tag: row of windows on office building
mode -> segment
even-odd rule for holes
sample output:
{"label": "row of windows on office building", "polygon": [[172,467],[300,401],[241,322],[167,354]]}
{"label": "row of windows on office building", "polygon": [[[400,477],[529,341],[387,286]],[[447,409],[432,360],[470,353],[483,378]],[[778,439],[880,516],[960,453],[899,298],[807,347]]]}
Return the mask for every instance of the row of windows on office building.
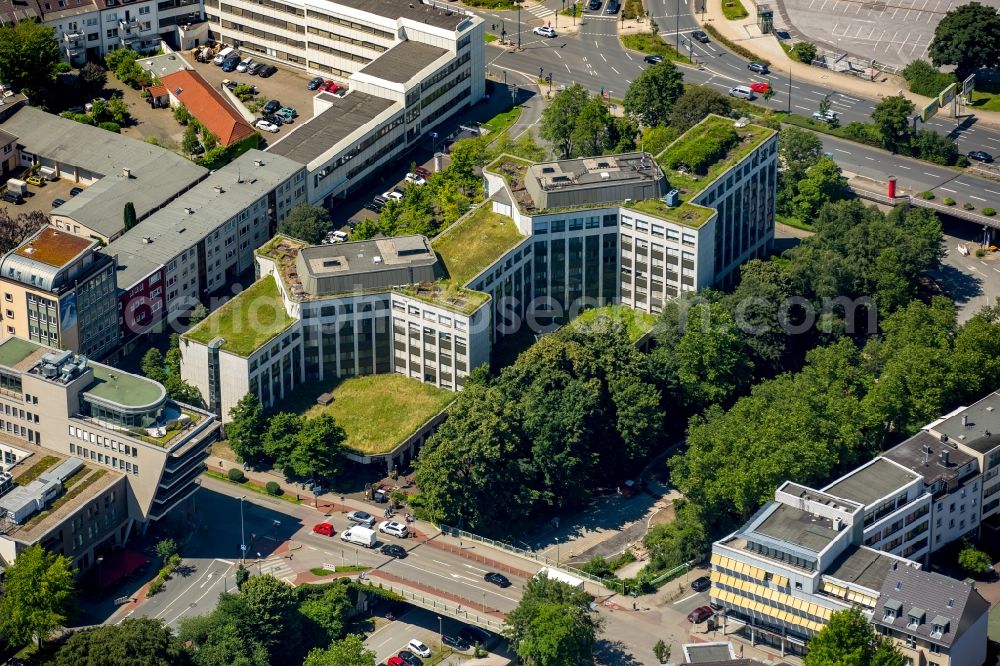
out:
{"label": "row of windows on office building", "polygon": [[267,407],[273,406],[280,400],[291,393],[297,382],[299,370],[302,365],[302,347],[297,345],[292,347],[280,357],[269,365],[250,377],[249,386],[249,391],[259,396],[262,404]]}
{"label": "row of windows on office building", "polygon": [[722,270],[732,265],[763,240],[767,238],[774,223],[774,209],[773,204],[777,169],[776,165],[769,169],[762,169],[756,172],[739,187],[732,190],[711,204],[718,210],[716,225],[714,254],[716,270]]}
{"label": "row of windows on office building", "polygon": [[138,464],[115,456],[107,455],[101,452],[92,450],[86,447],[80,446],[70,441],[69,445],[70,453],[78,456],[82,459],[94,461],[112,468],[131,474],[139,475],[139,468]]}
{"label": "row of windows on office building", "polygon": [[533,297],[549,297],[567,308],[585,297],[589,299],[613,299],[618,296],[620,284],[618,233],[602,233],[598,231],[582,236],[560,239],[543,240],[533,243]]}
{"label": "row of windows on office building", "polygon": [[391,372],[391,354],[388,316],[371,316],[355,319],[346,319],[333,325],[303,325],[304,336],[305,372],[307,382],[319,380],[321,376],[325,379],[342,376],[366,375]]}

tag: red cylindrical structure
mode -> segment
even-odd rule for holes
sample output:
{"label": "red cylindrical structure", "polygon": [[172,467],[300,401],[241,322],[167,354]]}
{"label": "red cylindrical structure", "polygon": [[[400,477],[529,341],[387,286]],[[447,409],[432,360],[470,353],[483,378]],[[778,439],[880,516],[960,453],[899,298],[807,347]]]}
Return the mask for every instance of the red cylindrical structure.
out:
{"label": "red cylindrical structure", "polygon": [[894,199],[896,196],[896,177],[890,177],[888,181],[887,195],[890,199]]}

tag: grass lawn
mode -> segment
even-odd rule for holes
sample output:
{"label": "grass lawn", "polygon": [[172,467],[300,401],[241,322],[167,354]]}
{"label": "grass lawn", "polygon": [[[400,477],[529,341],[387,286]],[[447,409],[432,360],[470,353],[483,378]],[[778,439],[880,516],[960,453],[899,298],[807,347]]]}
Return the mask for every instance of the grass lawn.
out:
{"label": "grass lawn", "polygon": [[573,17],[572,16],[582,17],[583,13],[583,2],[576,2],[575,5],[576,10],[574,15],[573,7],[574,9],[574,4],[570,4],[560,11],[561,15]]}
{"label": "grass lawn", "polygon": [[282,500],[294,504],[302,504],[302,500],[294,498],[290,494],[284,493],[277,495],[272,495],[267,492],[265,486],[250,480],[245,480],[242,482],[233,481],[229,479],[227,473],[220,472],[213,469],[206,469],[204,472],[205,475],[215,479],[236,485],[255,493]]}
{"label": "grass lawn", "polygon": [[694,228],[699,228],[710,218],[715,211],[710,208],[685,202],[675,207],[669,207],[662,201],[658,199],[648,199],[627,204],[628,208],[656,216],[666,220],[676,222]]}
{"label": "grass lawn", "polygon": [[977,81],[972,96],[972,102],[970,106],[979,110],[996,111],[1000,111],[1000,84],[995,84]]}
{"label": "grass lawn", "polygon": [[638,33],[620,36],[622,44],[625,48],[647,54],[660,55],[666,60],[677,62],[690,63],[690,59],[676,51],[673,46],[666,43],[660,35],[652,33]]}
{"label": "grass lawn", "polygon": [[[396,374],[377,374],[345,379],[334,385],[320,386],[313,384],[296,392],[307,403],[299,404],[299,410],[288,404],[287,409],[304,412],[308,418],[324,413],[330,414],[348,435],[347,448],[362,454],[376,454],[390,451],[453,401],[457,394]],[[315,403],[315,398],[324,391],[329,391],[335,399],[328,405],[324,406]]]}
{"label": "grass lawn", "polygon": [[16,479],[17,485],[26,486],[32,481],[36,479],[43,473],[60,461],[60,458],[53,456],[45,456],[36,462]]}
{"label": "grass lawn", "polygon": [[738,20],[748,17],[748,12],[747,11],[739,0],[721,0],[723,13],[728,20]]}
{"label": "grass lawn", "polygon": [[513,247],[524,238],[512,220],[492,211],[492,207],[488,203],[479,207],[475,212],[440,235],[432,242],[432,246],[441,258],[446,268],[451,282],[456,286],[462,286],[491,264],[502,254]]}
{"label": "grass lawn", "polygon": [[500,38],[496,35],[491,33],[485,33],[485,43],[490,43],[499,39]]}
{"label": "grass lawn", "polygon": [[498,134],[506,130],[516,122],[521,114],[521,106],[516,106],[507,111],[501,112],[482,125],[488,128],[491,134]]}
{"label": "grass lawn", "polygon": [[590,326],[601,320],[619,321],[625,324],[627,332],[631,340],[636,341],[656,324],[656,316],[634,310],[624,305],[611,305],[598,308],[591,308],[583,312],[570,325],[583,327]]}
{"label": "grass lawn", "polygon": [[776,216],[777,222],[794,228],[806,231],[814,231],[813,224],[801,222],[798,218],[790,216],[780,216]]}
{"label": "grass lawn", "polygon": [[221,349],[243,356],[248,356],[291,325],[295,321],[285,311],[281,296],[273,276],[268,276],[256,282],[213,313],[184,336],[204,344],[219,336],[226,340]]}

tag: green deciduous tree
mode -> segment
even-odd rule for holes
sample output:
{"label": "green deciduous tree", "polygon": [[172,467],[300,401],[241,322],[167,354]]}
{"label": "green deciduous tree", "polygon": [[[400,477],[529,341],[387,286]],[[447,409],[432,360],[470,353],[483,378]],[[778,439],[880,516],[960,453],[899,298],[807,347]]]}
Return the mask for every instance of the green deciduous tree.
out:
{"label": "green deciduous tree", "polygon": [[53,27],[29,20],[8,23],[0,27],[0,79],[11,84],[31,98],[36,99],[45,95],[56,80],[56,67],[60,60],[60,49]]}
{"label": "green deciduous tree", "polygon": [[176,541],[171,538],[166,538],[157,542],[155,548],[157,555],[165,562],[178,553],[178,547]]}
{"label": "green deciduous tree", "polygon": [[831,158],[823,156],[805,172],[805,176],[797,183],[797,192],[792,201],[792,207],[797,217],[801,220],[807,221],[815,219],[821,207],[825,204],[845,198],[848,191],[847,186],[847,179],[843,176],[840,168]]}
{"label": "green deciduous tree", "polygon": [[343,467],[343,445],[346,440],[346,434],[328,413],[306,419],[298,433],[296,444],[289,458],[288,467],[296,476],[318,480],[328,480],[339,474]]}
{"label": "green deciduous tree", "polygon": [[299,608],[303,624],[303,635],[307,637],[315,637],[314,644],[325,645],[344,636],[349,619],[354,610],[349,591],[349,587],[339,582],[334,583],[320,586],[301,586],[295,589],[300,599]]}
{"label": "green deciduous tree", "polygon": [[994,7],[976,2],[971,2],[948,11],[938,24],[929,49],[929,54],[935,66],[955,65],[958,79],[962,80],[979,68],[995,68],[1000,65],[1000,17]]}
{"label": "green deciduous tree", "polygon": [[283,654],[283,645],[286,640],[299,639],[301,628],[294,590],[290,585],[270,575],[254,576],[245,583],[240,591],[246,613],[240,625],[245,635],[252,636],[267,650],[273,660],[278,661]]}
{"label": "green deciduous tree", "polygon": [[304,419],[299,415],[287,412],[278,412],[271,417],[263,441],[263,448],[268,457],[273,460],[276,466],[283,469],[290,465],[291,457],[297,446],[299,433],[303,427]]}
{"label": "green deciduous tree", "polygon": [[589,98],[587,91],[580,84],[574,84],[555,94],[551,101],[543,112],[539,130],[540,136],[552,143],[561,158],[566,159],[574,154],[574,146],[573,137],[577,119]]}
{"label": "green deciduous tree", "polygon": [[598,97],[591,97],[582,107],[575,120],[575,126],[571,137],[574,146],[573,153],[580,156],[586,156],[599,155],[613,146],[611,129],[614,123],[604,103]]}
{"label": "green deciduous tree", "polygon": [[715,114],[725,117],[731,113],[731,106],[729,98],[717,92],[706,85],[689,85],[675,101],[670,111],[669,118],[669,125],[679,133],[682,133],[699,122],[710,114]]}
{"label": "green deciduous tree", "polygon": [[985,552],[976,548],[971,545],[966,544],[959,553],[958,558],[958,565],[969,575],[975,577],[979,577],[992,570],[993,563],[989,555]]}
{"label": "green deciduous tree", "polygon": [[49,662],[53,666],[181,666],[189,662],[180,642],[163,622],[149,618],[127,618],[119,624],[108,625],[75,633],[56,651]]}
{"label": "green deciduous tree", "polygon": [[287,216],[279,225],[279,231],[282,233],[310,244],[319,244],[330,229],[331,223],[329,212],[323,207],[303,203],[296,206],[289,212]]}
{"label": "green deciduous tree", "polygon": [[915,110],[914,104],[908,99],[901,95],[885,97],[875,105],[871,117],[880,132],[881,139],[884,147],[893,152],[908,147],[911,137],[911,123],[910,116]]}
{"label": "green deciduous tree", "polygon": [[808,652],[803,662],[805,666],[903,666],[907,661],[889,638],[876,633],[873,626],[864,616],[858,607],[833,613],[824,628],[811,638],[808,644]]}
{"label": "green deciduous tree", "polygon": [[0,633],[11,647],[22,647],[34,639],[40,644],[45,640],[51,631],[65,623],[74,608],[75,582],[71,561],[64,556],[48,552],[36,544],[22,551],[14,562],[6,570],[4,578],[4,593],[0,598]]}
{"label": "green deciduous tree", "polygon": [[921,129],[916,133],[912,146],[914,154],[922,159],[935,163],[945,165],[954,165],[958,161],[959,153],[957,144],[948,137],[928,129]]}
{"label": "green deciduous tree", "polygon": [[810,64],[817,56],[817,49],[815,45],[810,42],[797,42],[792,48],[791,54],[793,59],[806,64]]}
{"label": "green deciduous tree", "polygon": [[684,500],[675,500],[674,504],[675,516],[673,522],[654,526],[648,531],[643,540],[650,554],[650,565],[655,570],[666,570],[698,558],[704,554],[710,545],[709,534],[699,506]]}
{"label": "green deciduous tree", "polygon": [[529,581],[519,604],[509,615],[504,632],[518,656],[526,663],[541,666],[559,666],[593,661],[593,649],[597,636],[603,625],[601,618],[588,608],[592,598],[584,591],[541,575]]}
{"label": "green deciduous tree", "polygon": [[778,138],[778,147],[779,157],[785,170],[790,173],[795,180],[801,179],[809,169],[819,161],[823,152],[822,141],[815,133],[792,126],[788,126],[781,129]]}
{"label": "green deciduous tree", "polygon": [[367,649],[361,636],[356,634],[352,634],[344,639],[332,642],[326,649],[317,648],[311,651],[303,662],[303,666],[374,666],[376,659],[376,654],[372,651]]}
{"label": "green deciduous tree", "polygon": [[107,70],[99,64],[94,62],[87,62],[80,70],[79,76],[82,84],[91,94],[96,93],[102,90],[106,84],[107,80]]}
{"label": "green deciduous tree", "polygon": [[623,108],[626,113],[646,126],[655,126],[667,124],[674,105],[684,92],[683,75],[671,61],[665,60],[645,69],[630,85],[623,100]]}
{"label": "green deciduous tree", "polygon": [[263,458],[265,451],[264,443],[267,427],[267,423],[263,413],[263,407],[256,393],[247,393],[230,411],[230,420],[224,427],[229,444],[240,460],[253,463]]}
{"label": "green deciduous tree", "polygon": [[916,59],[903,69],[901,74],[908,82],[910,91],[925,96],[936,97],[948,86],[956,81],[955,75],[951,73],[944,73],[936,69],[928,62],[922,59]]}
{"label": "green deciduous tree", "polygon": [[185,129],[182,140],[182,148],[186,154],[193,154],[198,148],[200,144],[197,131],[194,125],[189,124]]}

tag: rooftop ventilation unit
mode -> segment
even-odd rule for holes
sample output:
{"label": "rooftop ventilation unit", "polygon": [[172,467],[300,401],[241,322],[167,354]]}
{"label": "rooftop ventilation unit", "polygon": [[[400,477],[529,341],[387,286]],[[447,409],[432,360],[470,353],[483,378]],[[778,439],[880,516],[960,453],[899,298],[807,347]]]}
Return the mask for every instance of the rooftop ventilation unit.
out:
{"label": "rooftop ventilation unit", "polygon": [[672,189],[664,196],[664,201],[667,205],[671,207],[675,207],[679,205],[679,191],[676,189]]}
{"label": "rooftop ventilation unit", "polygon": [[151,237],[147,236],[146,236],[142,238],[142,243],[147,244],[149,244],[153,242]]}
{"label": "rooftop ventilation unit", "polygon": [[214,186],[215,193],[221,194],[225,191],[222,186],[218,185]]}
{"label": "rooftop ventilation unit", "polygon": [[131,169],[126,167],[122,169],[122,174],[123,178],[128,179],[132,178]]}
{"label": "rooftop ventilation unit", "polygon": [[381,256],[374,256],[373,259],[373,263],[376,264],[381,264],[382,260]]}
{"label": "rooftop ventilation unit", "polygon": [[610,179],[610,175],[608,172],[604,171],[603,173],[602,171],[600,175],[603,181],[604,180]]}
{"label": "rooftop ventilation unit", "polygon": [[551,174],[555,173],[555,168],[553,167],[543,167],[542,169],[542,173],[545,174]]}
{"label": "rooftop ventilation unit", "polygon": [[253,164],[257,167],[263,167],[265,163],[261,160],[255,160]]}

